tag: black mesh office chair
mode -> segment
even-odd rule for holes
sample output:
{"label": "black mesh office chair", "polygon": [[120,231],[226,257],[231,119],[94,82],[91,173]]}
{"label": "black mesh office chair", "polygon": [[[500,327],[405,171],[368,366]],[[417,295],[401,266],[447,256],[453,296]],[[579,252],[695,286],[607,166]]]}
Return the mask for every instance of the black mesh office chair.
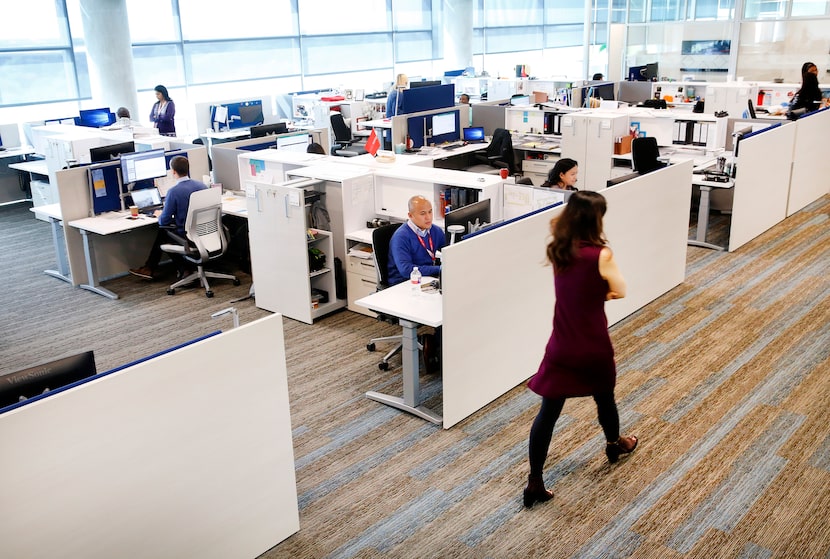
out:
{"label": "black mesh office chair", "polygon": [[471,172],[490,174],[496,174],[503,168],[507,168],[510,175],[515,174],[515,162],[511,136],[508,130],[501,128],[496,128],[491,141],[484,153],[475,153],[474,156],[480,163],[464,170]]}
{"label": "black mesh office chair", "polygon": [[652,136],[633,138],[631,148],[633,169],[641,175],[648,173],[666,166],[667,164],[659,160],[660,153],[656,138]]}
{"label": "black mesh office chair", "polygon": [[[389,277],[388,268],[391,238],[395,232],[402,224],[397,223],[375,228],[372,234],[373,255],[377,276],[377,290],[380,291],[389,287]],[[391,358],[402,351],[402,335],[372,338],[367,345],[367,349],[372,352],[376,350],[376,342],[396,342],[395,346],[385,354],[378,365],[380,370],[388,370]],[[398,319],[378,312],[378,319],[394,324],[398,324]]]}
{"label": "black mesh office chair", "polygon": [[351,157],[368,153],[361,145],[352,145],[357,143],[352,136],[350,128],[346,124],[343,116],[339,113],[335,113],[330,116],[331,127],[335,137],[335,142],[332,148],[332,155]]}
{"label": "black mesh office chair", "polygon": [[752,99],[748,99],[747,101],[748,109],[748,115],[750,119],[756,119],[757,117],[754,105]]}

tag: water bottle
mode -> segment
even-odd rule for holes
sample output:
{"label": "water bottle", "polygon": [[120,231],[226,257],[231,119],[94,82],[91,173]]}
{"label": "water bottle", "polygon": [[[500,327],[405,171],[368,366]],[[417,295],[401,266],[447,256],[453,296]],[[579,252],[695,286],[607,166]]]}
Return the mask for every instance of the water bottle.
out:
{"label": "water bottle", "polygon": [[413,294],[418,294],[420,291],[420,287],[422,275],[420,271],[417,266],[414,266],[410,275],[410,279],[411,289]]}

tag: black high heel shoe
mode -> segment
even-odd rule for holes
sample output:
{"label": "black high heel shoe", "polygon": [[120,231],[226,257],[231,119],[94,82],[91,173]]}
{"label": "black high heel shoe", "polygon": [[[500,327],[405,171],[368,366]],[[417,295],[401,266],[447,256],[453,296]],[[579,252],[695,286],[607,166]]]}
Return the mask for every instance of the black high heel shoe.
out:
{"label": "black high heel shoe", "polygon": [[532,481],[529,480],[528,485],[524,490],[523,495],[523,502],[525,507],[528,508],[532,507],[535,502],[544,502],[553,499],[553,492],[545,489],[542,480]]}
{"label": "black high heel shoe", "polygon": [[613,442],[607,442],[605,451],[609,462],[612,463],[616,463],[621,455],[633,452],[636,448],[639,441],[635,435],[630,437],[621,437]]}

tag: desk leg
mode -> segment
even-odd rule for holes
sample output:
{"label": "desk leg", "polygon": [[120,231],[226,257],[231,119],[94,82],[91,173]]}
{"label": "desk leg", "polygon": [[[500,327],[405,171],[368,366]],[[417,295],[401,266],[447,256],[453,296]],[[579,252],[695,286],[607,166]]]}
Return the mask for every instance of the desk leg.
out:
{"label": "desk leg", "polygon": [[400,323],[402,327],[403,341],[402,357],[403,365],[403,398],[391,396],[376,392],[367,392],[366,396],[371,399],[413,414],[426,420],[439,425],[442,423],[442,417],[426,407],[418,405],[420,401],[419,366],[419,353],[417,337],[417,330],[418,324],[401,319]]}
{"label": "desk leg", "polygon": [[699,185],[700,193],[700,197],[697,228],[696,238],[693,240],[688,240],[688,245],[723,251],[725,248],[706,241],[708,226],[710,206],[710,194],[712,187],[703,185]]}
{"label": "desk leg", "polygon": [[94,257],[94,252],[91,246],[91,242],[88,231],[80,229],[84,244],[84,250],[86,263],[88,284],[80,284],[81,288],[114,300],[118,299],[118,295],[111,291],[101,287],[97,277],[97,272]]}
{"label": "desk leg", "polygon": [[67,282],[72,283],[71,277],[69,271],[67,259],[66,250],[63,234],[63,229],[60,220],[50,216],[49,220],[52,232],[53,243],[55,252],[58,270],[53,270],[49,269],[44,271],[45,274]]}

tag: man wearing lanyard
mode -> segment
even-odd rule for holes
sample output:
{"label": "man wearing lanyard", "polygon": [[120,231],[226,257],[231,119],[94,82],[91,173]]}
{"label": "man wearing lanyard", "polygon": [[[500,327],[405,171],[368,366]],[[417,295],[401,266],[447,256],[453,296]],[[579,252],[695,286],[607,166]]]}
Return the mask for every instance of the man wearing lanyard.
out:
{"label": "man wearing lanyard", "polygon": [[[390,242],[388,268],[390,285],[394,285],[408,280],[414,266],[418,267],[423,276],[439,277],[441,269],[435,254],[445,246],[445,236],[443,230],[433,224],[433,211],[431,202],[422,196],[413,196],[408,203],[408,221],[396,230]],[[439,328],[435,334],[422,336],[425,367],[428,374],[436,372],[440,369],[440,356],[441,334]]]}

